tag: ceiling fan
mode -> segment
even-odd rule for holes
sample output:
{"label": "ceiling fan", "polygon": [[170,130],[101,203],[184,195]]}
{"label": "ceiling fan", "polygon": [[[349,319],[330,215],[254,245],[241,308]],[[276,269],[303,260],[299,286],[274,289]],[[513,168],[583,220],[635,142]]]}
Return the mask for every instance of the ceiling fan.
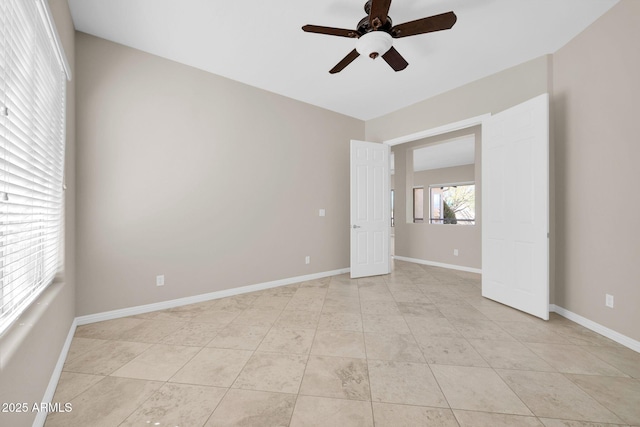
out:
{"label": "ceiling fan", "polygon": [[312,25],[306,25],[301,28],[306,32],[353,38],[357,38],[356,48],[352,51],[334,67],[328,72],[332,74],[340,72],[360,55],[366,55],[373,59],[381,56],[396,72],[404,69],[408,66],[407,62],[393,46],[393,38],[399,38],[449,29],[456,23],[457,17],[453,12],[449,12],[408,22],[393,26],[391,18],[388,16],[391,0],[368,0],[363,7],[368,16],[359,21],[356,30],[352,30]]}

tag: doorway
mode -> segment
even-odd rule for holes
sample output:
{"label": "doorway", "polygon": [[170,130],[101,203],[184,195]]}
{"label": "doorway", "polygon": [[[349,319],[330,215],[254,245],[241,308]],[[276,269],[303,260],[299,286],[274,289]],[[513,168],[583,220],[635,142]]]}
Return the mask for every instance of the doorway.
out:
{"label": "doorway", "polygon": [[[549,95],[545,93],[494,115],[487,115],[385,142],[392,146],[404,144],[394,149],[395,169],[394,189],[395,197],[395,259],[403,259],[403,253],[412,254],[422,246],[411,243],[403,245],[420,230],[411,226],[424,224],[424,210],[415,210],[415,200],[425,197],[425,189],[414,186],[414,174],[406,172],[412,169],[415,148],[426,142],[420,139],[444,134],[449,131],[464,131],[476,125],[482,125],[474,130],[480,149],[478,167],[477,177],[483,181],[477,187],[480,195],[478,204],[482,204],[482,192],[485,197],[485,209],[478,209],[477,221],[484,221],[480,231],[480,263],[482,275],[482,295],[488,298],[547,320],[549,316],[549,216]],[[473,266],[464,266],[405,256],[406,261],[470,271],[478,270]],[[441,185],[439,197],[443,197],[443,192],[452,186]],[[452,237],[463,227],[449,228]],[[447,240],[430,242],[431,247],[437,247]],[[435,214],[430,206],[429,223]],[[460,252],[456,247],[452,256],[459,256]],[[429,189],[430,204],[435,204]],[[447,216],[439,212],[443,221]],[[400,230],[400,218],[404,226]],[[480,146],[480,137],[484,140]]]}
{"label": "doorway", "polygon": [[431,136],[392,146],[394,160],[392,182],[394,193],[394,223],[393,227],[395,259],[473,272],[481,272],[481,172],[480,157],[481,129],[480,124],[467,128]]}

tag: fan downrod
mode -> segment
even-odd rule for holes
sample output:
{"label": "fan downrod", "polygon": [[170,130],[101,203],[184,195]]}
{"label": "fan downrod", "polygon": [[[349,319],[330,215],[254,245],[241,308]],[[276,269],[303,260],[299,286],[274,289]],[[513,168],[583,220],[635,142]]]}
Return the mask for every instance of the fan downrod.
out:
{"label": "fan downrod", "polygon": [[371,8],[371,4],[372,0],[368,0],[364,5],[364,10],[367,15],[371,14],[370,13]]}

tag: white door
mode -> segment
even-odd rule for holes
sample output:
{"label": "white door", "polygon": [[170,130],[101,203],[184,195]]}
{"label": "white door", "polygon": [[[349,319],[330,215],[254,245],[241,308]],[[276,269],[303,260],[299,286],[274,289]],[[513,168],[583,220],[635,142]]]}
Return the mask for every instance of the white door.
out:
{"label": "white door", "polygon": [[547,93],[512,108],[492,116],[482,123],[482,131],[482,296],[489,298],[546,320],[549,318],[549,246],[548,242],[549,206],[549,99]]}
{"label": "white door", "polygon": [[352,278],[386,274],[390,273],[390,192],[389,155],[390,149],[389,145],[361,141],[351,140],[351,164],[351,200],[350,204],[351,230],[351,259],[350,272]]}

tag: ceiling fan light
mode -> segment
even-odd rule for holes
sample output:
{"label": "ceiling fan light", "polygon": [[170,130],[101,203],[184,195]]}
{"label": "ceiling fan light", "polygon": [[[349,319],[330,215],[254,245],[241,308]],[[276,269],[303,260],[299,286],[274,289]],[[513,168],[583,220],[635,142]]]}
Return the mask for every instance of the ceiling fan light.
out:
{"label": "ceiling fan light", "polygon": [[365,34],[358,39],[356,43],[356,50],[361,55],[365,55],[374,59],[378,56],[384,55],[392,46],[393,41],[391,35],[383,31],[372,31],[366,34]]}

